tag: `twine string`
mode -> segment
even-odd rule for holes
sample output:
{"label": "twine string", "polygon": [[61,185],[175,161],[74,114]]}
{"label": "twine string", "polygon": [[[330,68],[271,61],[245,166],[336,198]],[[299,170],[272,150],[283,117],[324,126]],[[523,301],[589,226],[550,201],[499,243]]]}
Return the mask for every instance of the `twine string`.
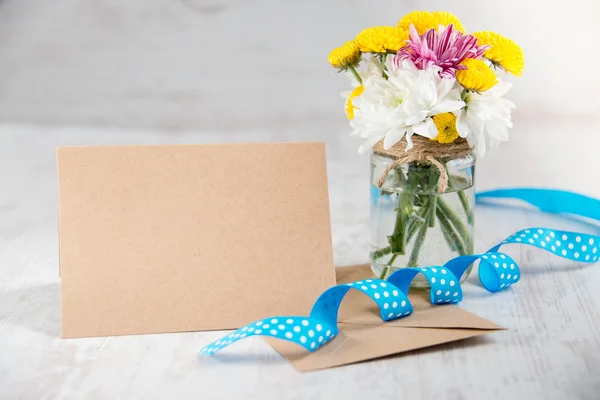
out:
{"label": "twine string", "polygon": [[424,137],[417,135],[412,136],[413,146],[407,151],[407,144],[406,140],[401,140],[389,149],[384,149],[383,144],[383,140],[375,144],[374,148],[374,152],[379,155],[385,156],[394,160],[384,171],[377,182],[377,187],[381,188],[390,172],[394,169],[403,164],[408,164],[414,162],[423,162],[431,164],[439,170],[438,192],[442,193],[446,191],[448,187],[448,173],[443,163],[438,160],[443,159],[448,159],[459,158],[465,156],[471,152],[471,148],[465,139],[459,138],[454,142],[447,144],[441,144]]}

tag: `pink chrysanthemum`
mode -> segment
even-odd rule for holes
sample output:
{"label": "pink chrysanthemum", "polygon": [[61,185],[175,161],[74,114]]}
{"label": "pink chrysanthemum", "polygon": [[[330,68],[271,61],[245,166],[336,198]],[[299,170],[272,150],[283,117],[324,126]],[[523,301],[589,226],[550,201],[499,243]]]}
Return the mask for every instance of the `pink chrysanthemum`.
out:
{"label": "pink chrysanthemum", "polygon": [[478,46],[476,37],[468,35],[454,29],[453,25],[451,24],[446,27],[440,26],[439,30],[431,29],[419,36],[417,31],[413,25],[410,26],[410,39],[407,45],[399,50],[394,59],[395,66],[399,66],[403,60],[408,59],[412,60],[419,69],[426,69],[434,64],[442,69],[439,76],[446,77],[454,77],[457,70],[466,69],[466,67],[460,64],[466,58],[480,58],[489,46]]}

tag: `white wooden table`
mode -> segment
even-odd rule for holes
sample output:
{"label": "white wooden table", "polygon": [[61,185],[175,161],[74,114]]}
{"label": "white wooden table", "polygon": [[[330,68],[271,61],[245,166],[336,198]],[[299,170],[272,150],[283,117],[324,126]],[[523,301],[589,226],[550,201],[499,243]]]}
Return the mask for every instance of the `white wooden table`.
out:
{"label": "white wooden table", "polygon": [[[554,257],[536,249],[514,246],[505,249],[521,263],[522,281],[509,290],[492,296],[478,285],[475,273],[464,286],[464,300],[460,306],[510,329],[474,339],[364,363],[309,373],[299,373],[259,338],[241,341],[227,351],[230,356],[207,362],[198,359],[198,349],[221,336],[223,332],[188,333],[63,340],[59,338],[60,322],[54,146],[70,144],[173,143],[247,140],[248,136],[188,133],[132,132],[69,129],[2,126],[0,130],[0,369],[0,399],[145,399],[314,398],[507,399],[600,399],[600,265],[578,264]],[[329,147],[329,166],[335,259],[338,266],[366,261],[368,204],[365,160],[349,162],[355,151],[341,142]],[[534,225],[594,232],[588,225],[515,209],[479,208],[477,212],[477,250],[484,250],[518,229]],[[300,139],[292,134],[270,140]]]}

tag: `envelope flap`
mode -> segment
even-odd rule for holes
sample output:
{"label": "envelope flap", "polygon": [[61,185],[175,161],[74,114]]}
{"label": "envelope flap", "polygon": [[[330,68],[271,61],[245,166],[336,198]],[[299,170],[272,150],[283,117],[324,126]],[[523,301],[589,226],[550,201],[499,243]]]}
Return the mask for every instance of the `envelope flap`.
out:
{"label": "envelope flap", "polygon": [[292,343],[272,338],[265,339],[269,345],[289,361],[300,371],[309,371],[333,367],[382,357],[394,354],[423,348],[482,335],[491,331],[479,329],[431,329],[403,328],[386,325],[378,326],[340,323],[340,334],[332,341],[312,354]]}
{"label": "envelope flap", "polygon": [[503,330],[506,329],[492,322],[480,317],[454,305],[444,305],[442,306],[433,306],[412,315],[406,318],[390,321],[387,325],[401,327],[428,328],[465,329],[496,330]]}
{"label": "envelope flap", "polygon": [[[415,310],[412,315],[387,322],[382,321],[379,310],[375,303],[364,294],[353,290],[347,294],[340,308],[338,316],[339,321],[344,323],[375,326],[382,325],[399,327],[426,328],[465,329],[501,330],[505,328],[454,305],[434,305],[430,303],[428,290],[414,290],[409,293],[409,300]],[[337,272],[339,284],[354,280],[359,280],[369,276],[370,272],[368,266],[352,266],[354,267],[339,268]]]}
{"label": "envelope flap", "polygon": [[382,321],[378,307],[364,294],[358,292],[354,292],[347,295],[340,309],[339,321],[344,323],[376,326],[381,325],[400,327],[431,328],[501,330],[505,328],[454,305],[431,305],[424,294],[409,295],[409,299],[414,309],[413,315],[386,322]]}

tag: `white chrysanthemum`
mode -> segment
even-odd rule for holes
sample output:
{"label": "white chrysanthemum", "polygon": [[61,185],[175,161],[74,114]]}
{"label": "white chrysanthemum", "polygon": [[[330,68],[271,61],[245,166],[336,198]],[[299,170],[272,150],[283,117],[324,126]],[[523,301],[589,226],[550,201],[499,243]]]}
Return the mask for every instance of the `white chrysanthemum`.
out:
{"label": "white chrysanthemum", "polygon": [[482,157],[486,154],[487,148],[495,147],[501,142],[508,140],[508,128],[512,128],[511,115],[511,109],[516,106],[510,101],[502,98],[509,90],[513,84],[499,81],[494,87],[480,94],[474,92],[470,92],[465,96],[466,108],[457,113],[457,129],[460,136],[466,138],[471,147],[474,149],[476,155]]}
{"label": "white chrysanthemum", "polygon": [[[383,72],[383,66],[381,61],[375,56],[372,56],[364,59],[367,68],[362,70],[357,70],[357,74],[360,76],[363,81],[369,77],[375,75],[382,76]],[[353,73],[348,70],[344,73],[350,81],[353,87],[359,86],[361,83],[357,79]],[[342,97],[346,97],[352,91],[342,92]]]}
{"label": "white chrysanthemum", "polygon": [[438,132],[431,117],[440,113],[458,111],[466,105],[460,98],[460,90],[454,78],[440,78],[439,73],[439,67],[433,66],[425,70],[419,70],[411,60],[404,60],[399,68],[393,64],[393,57],[388,57],[386,64],[388,79],[383,78],[380,74],[370,74],[363,79],[364,91],[362,95],[354,99],[353,103],[356,108],[350,124],[353,129],[353,135],[366,139],[358,150],[363,153],[380,140],[384,139],[384,148],[389,149],[396,143],[406,136],[408,151],[412,146],[411,135],[416,134],[431,138],[436,137]]}
{"label": "white chrysanthemum", "polygon": [[[365,58],[366,70],[358,70],[357,72],[363,81],[369,77],[375,75],[382,76],[383,72],[383,65],[381,61],[374,56],[368,57],[370,58]],[[361,84],[354,75],[354,74],[349,71],[344,72],[348,78],[351,82],[353,88],[355,88]],[[341,93],[341,97],[346,101],[347,101],[353,90],[349,90]]]}

